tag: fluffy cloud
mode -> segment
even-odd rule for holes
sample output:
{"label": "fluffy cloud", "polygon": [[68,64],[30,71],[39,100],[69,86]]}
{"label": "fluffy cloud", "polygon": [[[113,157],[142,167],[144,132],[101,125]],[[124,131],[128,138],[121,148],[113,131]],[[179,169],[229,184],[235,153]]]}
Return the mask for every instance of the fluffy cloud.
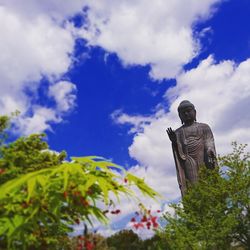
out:
{"label": "fluffy cloud", "polygon": [[192,29],[194,23],[211,16],[215,10],[214,4],[220,2],[219,0],[206,0],[202,1],[192,0],[180,0],[170,1],[158,0],[153,2],[149,0],[139,0],[135,1],[125,0],[115,2],[107,0],[101,1],[85,1],[89,8],[86,15],[88,21],[85,25],[85,29],[80,30],[80,34],[88,41],[90,45],[99,46],[110,52],[116,53],[120,58],[124,65],[150,65],[151,69],[150,73],[151,77],[156,79],[171,78],[175,77],[182,68],[182,66],[190,61],[196,56],[199,51],[199,42]]}
{"label": "fluffy cloud", "polygon": [[144,125],[148,124],[154,120],[155,119],[150,117],[146,118],[145,116],[131,116],[126,114],[121,111],[123,110],[117,109],[119,110],[115,110],[111,115],[111,119],[118,124],[124,124],[128,123],[133,124],[133,126],[130,131],[130,133],[138,132]]}
{"label": "fluffy cloud", "polygon": [[[51,16],[41,13],[32,16],[22,12],[25,9],[23,4],[19,4],[15,1],[1,1],[0,10],[0,31],[1,35],[0,48],[0,86],[1,90],[0,103],[1,113],[8,114],[16,110],[20,111],[21,115],[16,124],[19,126],[18,131],[25,134],[42,131],[50,128],[49,122],[61,122],[61,111],[67,111],[73,104],[74,98],[74,94],[69,92],[75,89],[73,84],[63,85],[59,95],[56,96],[57,107],[53,108],[49,107],[41,107],[36,105],[36,100],[41,81],[44,77],[48,79],[50,84],[55,84],[50,88],[51,96],[53,95],[53,89],[62,84],[57,82],[63,74],[67,72],[71,66],[72,62],[71,54],[73,54],[75,38],[68,25],[60,25]],[[70,97],[70,101],[65,99],[65,94]],[[32,0],[28,8],[33,8]],[[63,99],[59,100],[60,96]]]}
{"label": "fluffy cloud", "polygon": [[[48,90],[48,97],[55,100],[55,106],[51,107],[46,107],[38,105],[34,105],[26,106],[25,112],[28,106],[29,115],[24,114],[26,113],[20,115],[14,120],[15,124],[16,132],[26,135],[33,133],[40,133],[46,130],[52,130],[51,124],[58,123],[62,121],[62,116],[66,113],[70,111],[75,107],[76,95],[75,96],[76,87],[73,83],[66,81],[59,81],[50,86]],[[16,106],[16,110],[21,107]],[[24,98],[29,99],[25,95]],[[12,105],[8,105],[9,109]],[[13,108],[10,112],[14,110]]]}
{"label": "fluffy cloud", "polygon": [[250,140],[250,116],[246,109],[250,104],[250,88],[249,84],[250,78],[250,59],[244,61],[237,65],[232,61],[224,61],[216,63],[211,56],[200,63],[198,67],[180,75],[177,79],[178,83],[177,86],[167,92],[167,97],[179,94],[178,97],[173,103],[174,108],[183,99],[190,99],[197,106],[198,120],[201,121],[207,122],[212,126],[215,136],[218,153],[224,153],[228,152],[230,147],[228,147],[231,141],[236,141],[249,144]]}
{"label": "fluffy cloud", "polygon": [[[177,113],[177,106],[182,100],[187,99],[194,103],[196,107],[198,121],[208,123],[212,128],[215,138],[217,153],[224,154],[231,151],[230,143],[233,141],[250,144],[250,118],[246,108],[250,106],[250,59],[247,60],[237,65],[232,61],[215,62],[211,56],[204,60],[195,68],[181,74],[177,78],[177,85],[166,92],[166,101],[170,103],[170,108],[168,113],[160,109],[157,114],[150,117],[150,124],[143,123],[141,115],[139,118],[141,126],[135,134],[132,144],[129,149],[130,155],[140,163],[143,168],[138,168],[134,171],[142,177],[145,170],[146,181],[157,189],[164,195],[166,199],[177,199],[180,195],[177,185],[175,169],[170,142],[165,132],[166,128],[171,126],[175,129],[181,125]],[[127,119],[117,119],[117,122],[123,123],[128,122],[136,128],[139,126],[135,116],[130,120],[126,114]],[[144,117],[147,122],[149,117]]]}
{"label": "fluffy cloud", "polygon": [[17,132],[24,135],[28,135],[32,133],[40,133],[46,130],[51,130],[51,125],[50,127],[49,123],[56,123],[61,121],[61,119],[56,113],[56,111],[50,108],[43,107],[39,106],[35,106],[31,109],[33,109],[33,115],[29,116],[24,116],[22,115],[15,120],[15,122],[16,132]]}
{"label": "fluffy cloud", "polygon": [[[117,2],[108,0],[102,1],[77,0],[73,1],[52,0],[38,1],[29,0],[24,4],[16,0],[0,0],[0,31],[1,35],[0,48],[0,85],[1,89],[0,108],[2,113],[9,113],[16,110],[22,111],[24,121],[18,124],[25,124],[24,119],[28,118],[35,122],[42,119],[44,125],[37,128],[37,132],[44,128],[50,128],[50,122],[60,122],[62,113],[73,107],[75,86],[67,85],[74,94],[67,93],[67,99],[60,90],[61,100],[53,92],[56,88],[54,84],[69,70],[72,65],[75,39],[79,36],[87,40],[88,44],[94,46],[100,46],[107,51],[116,53],[121,59],[124,65],[150,65],[152,78],[158,79],[175,76],[181,69],[182,65],[190,61],[199,51],[199,43],[192,30],[192,26],[195,22],[208,17],[213,13],[213,6],[220,0],[205,0],[201,3],[195,0],[189,0],[184,3],[180,0],[167,2],[162,0],[151,2],[147,0],[141,1],[124,0]],[[40,107],[47,110],[46,115],[37,114],[33,112],[41,109],[34,108],[34,99],[44,76],[53,86],[48,88],[47,96],[55,99],[57,106],[52,109],[48,107]],[[77,14],[83,15],[86,21],[81,29],[74,28],[69,19]],[[184,9],[187,3],[190,7],[188,12]],[[34,132],[36,128],[32,128],[30,132]],[[25,131],[29,133],[27,125]]]}
{"label": "fluffy cloud", "polygon": [[41,15],[45,15],[54,18],[52,19],[58,22],[62,22],[69,17],[71,17],[77,13],[82,11],[83,6],[86,1],[84,0],[65,1],[63,0],[44,0],[42,1],[26,0],[24,5],[22,1],[16,0],[0,0],[0,5],[7,7],[9,9],[13,10],[16,14],[21,15],[30,19],[34,19],[33,18]]}
{"label": "fluffy cloud", "polygon": [[66,81],[61,81],[49,87],[49,96],[53,97],[54,98],[56,102],[57,108],[60,112],[66,112],[74,108],[75,104],[76,96],[74,92],[76,91],[76,87],[73,83]]}

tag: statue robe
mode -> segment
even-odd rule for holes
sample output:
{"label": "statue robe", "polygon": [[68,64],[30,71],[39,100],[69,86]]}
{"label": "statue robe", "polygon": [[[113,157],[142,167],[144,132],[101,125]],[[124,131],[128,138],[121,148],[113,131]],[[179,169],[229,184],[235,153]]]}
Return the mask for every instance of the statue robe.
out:
{"label": "statue robe", "polygon": [[194,184],[198,179],[198,175],[199,167],[204,164],[208,168],[214,168],[215,163],[209,162],[209,158],[207,153],[209,149],[214,153],[214,157],[216,154],[213,135],[210,127],[206,124],[194,122],[192,125],[188,126],[183,125],[175,131],[177,137],[177,141],[176,145],[172,144],[177,173],[177,177],[182,196],[183,196],[187,188],[187,183]]}

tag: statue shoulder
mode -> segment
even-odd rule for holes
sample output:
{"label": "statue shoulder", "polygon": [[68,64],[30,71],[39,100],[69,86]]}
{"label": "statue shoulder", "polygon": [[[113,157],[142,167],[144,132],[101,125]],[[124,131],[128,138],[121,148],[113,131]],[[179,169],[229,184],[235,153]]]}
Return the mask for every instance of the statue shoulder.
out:
{"label": "statue shoulder", "polygon": [[196,122],[196,124],[200,127],[204,129],[211,129],[209,125],[205,123],[200,123]]}
{"label": "statue shoulder", "polygon": [[182,131],[182,128],[183,126],[180,127],[175,130],[175,133],[178,134]]}
{"label": "statue shoulder", "polygon": [[209,125],[205,123],[197,123],[200,125],[198,125],[200,132],[201,130],[203,134],[208,135],[212,135],[212,131]]}

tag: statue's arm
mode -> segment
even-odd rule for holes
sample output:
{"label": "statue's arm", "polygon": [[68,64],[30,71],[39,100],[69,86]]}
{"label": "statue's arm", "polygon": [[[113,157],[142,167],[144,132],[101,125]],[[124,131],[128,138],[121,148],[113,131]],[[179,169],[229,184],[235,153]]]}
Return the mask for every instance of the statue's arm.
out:
{"label": "statue's arm", "polygon": [[185,156],[182,151],[182,147],[180,143],[180,139],[178,133],[178,132],[172,130],[172,128],[169,128],[166,130],[170,140],[172,142],[172,146],[174,158],[177,174],[177,178],[180,190],[181,190],[182,196],[183,196],[186,189],[186,183],[184,170],[183,165],[183,160],[185,160]]}
{"label": "statue's arm", "polygon": [[177,144],[177,137],[175,131],[171,129],[173,128],[169,127],[166,131],[168,135],[170,140],[175,147]]}
{"label": "statue's arm", "polygon": [[205,142],[205,150],[207,154],[209,165],[213,167],[212,168],[216,165],[216,152],[215,148],[214,137],[211,129],[207,124],[204,130]]}
{"label": "statue's arm", "polygon": [[179,159],[183,160],[187,159],[185,157],[185,154],[183,152],[182,147],[179,141],[178,142],[177,134],[174,130],[173,131],[171,127],[166,130],[170,140],[172,142],[172,146],[175,153],[176,152],[177,155],[176,155]]}
{"label": "statue's arm", "polygon": [[205,146],[206,150],[210,150],[214,151],[215,154],[215,150],[214,137],[210,127],[207,125],[204,130],[205,142]]}

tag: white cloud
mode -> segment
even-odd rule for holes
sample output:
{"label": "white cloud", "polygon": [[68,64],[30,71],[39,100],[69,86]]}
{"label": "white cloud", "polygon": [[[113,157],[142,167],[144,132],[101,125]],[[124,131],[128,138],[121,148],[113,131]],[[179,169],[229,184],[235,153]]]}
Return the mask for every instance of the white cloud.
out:
{"label": "white cloud", "polygon": [[120,231],[118,230],[113,230],[112,228],[108,227],[100,227],[97,232],[97,233],[102,235],[103,236],[107,238],[108,237]]}
{"label": "white cloud", "polygon": [[243,143],[250,143],[250,116],[246,109],[250,104],[250,88],[249,84],[250,78],[250,59],[244,61],[237,65],[232,61],[224,61],[216,63],[211,56],[200,63],[198,67],[180,75],[177,79],[178,83],[176,87],[171,90],[172,93],[177,92],[179,96],[174,103],[176,105],[182,99],[190,99],[197,106],[198,119],[205,122],[206,121],[212,126],[217,144],[218,152],[220,153],[224,153],[228,151],[227,149],[230,142],[236,140]]}
{"label": "white cloud", "polygon": [[115,123],[120,124],[133,124],[133,126],[130,131],[131,133],[138,132],[142,126],[149,123],[154,120],[150,117],[146,118],[145,116],[138,116],[140,115],[132,116],[128,115],[122,112],[122,110],[118,109],[120,110],[116,110],[111,114],[111,118]]}
{"label": "white cloud", "polygon": [[[140,160],[141,166],[137,165],[128,170],[137,176],[140,176],[140,178],[144,178],[146,183],[151,187],[157,191],[162,197],[158,199],[155,203],[153,200],[146,197],[141,196],[138,191],[136,192],[145,206],[150,207],[154,210],[160,209],[161,205],[161,201],[170,201],[174,199],[179,196],[179,192],[178,187],[176,181],[175,172],[175,168],[169,169],[161,169],[162,165],[154,159],[154,162],[147,161],[141,162]],[[144,154],[146,155],[149,153],[145,150]],[[167,164],[162,163],[166,166]]]}
{"label": "white cloud", "polygon": [[26,135],[28,135],[34,133],[40,133],[46,130],[51,130],[51,127],[49,123],[57,123],[61,121],[61,118],[57,116],[56,111],[52,109],[44,107],[38,106],[34,106],[33,109],[33,115],[31,116],[22,116],[22,115],[16,119],[15,124],[16,128],[16,132]]}
{"label": "white cloud", "polygon": [[57,107],[58,110],[62,112],[66,112],[74,108],[75,104],[76,96],[74,93],[76,91],[76,87],[73,83],[66,81],[61,81],[49,87],[49,96],[53,97],[55,99]]}
{"label": "white cloud", "polygon": [[[0,108],[2,113],[8,113],[17,109],[21,111],[24,118],[36,119],[33,107],[34,99],[43,77],[47,78],[52,85],[59,80],[70,68],[74,60],[72,56],[75,40],[79,35],[87,40],[89,45],[100,46],[109,52],[117,53],[124,65],[132,65],[137,64],[142,65],[151,64],[151,77],[158,79],[169,77],[174,77],[181,69],[182,65],[190,61],[199,52],[199,41],[193,36],[192,26],[195,22],[208,17],[213,13],[213,5],[220,0],[205,0],[201,3],[196,0],[189,0],[184,3],[180,0],[170,1],[157,0],[152,3],[148,0],[140,1],[123,0],[118,2],[108,0],[102,1],[76,0],[72,1],[52,0],[37,1],[27,0],[24,4],[17,0],[0,0],[0,32],[1,36],[0,47],[0,85],[1,89]],[[52,94],[55,85],[50,88],[48,96],[56,98],[57,106],[54,110],[57,119],[44,120],[44,128],[50,128],[49,121],[59,122],[61,113],[73,106],[75,96],[68,93],[65,97],[61,90],[62,100]],[[84,28],[77,30],[67,19],[78,13],[86,16],[88,22],[84,22]],[[189,4],[189,12],[185,8],[185,4]],[[82,11],[88,5],[88,12]],[[27,114],[32,113],[32,118]],[[27,96],[27,90],[31,94]],[[49,109],[52,107],[43,107]]]}
{"label": "white cloud", "polygon": [[32,20],[15,14],[12,10],[2,6],[0,6],[0,19],[1,23],[0,28],[1,38],[0,47],[1,57],[0,61],[1,65],[0,70],[1,78],[6,81],[1,81],[2,84],[7,84],[3,82],[9,82],[16,87],[22,88],[24,84],[23,82],[35,82],[40,80],[43,75],[50,76],[59,76],[63,73],[68,70],[71,63],[70,53],[72,53],[74,44],[74,39],[69,31],[55,24],[52,19],[46,16],[38,16]]}
{"label": "white cloud", "polygon": [[[64,87],[64,96],[61,88],[60,95],[63,99],[59,101],[59,96],[57,96],[57,107],[36,107],[38,89],[41,83],[41,79],[45,77],[49,80],[49,84],[53,84],[65,73],[70,69],[72,62],[72,54],[74,50],[74,46],[75,38],[67,24],[63,25],[44,12],[37,12],[37,15],[29,15],[32,11],[36,12],[33,2],[34,3],[39,1],[29,1],[30,5],[20,4],[20,1],[0,1],[0,32],[1,36],[0,45],[0,86],[1,90],[0,103],[1,114],[8,114],[16,110],[20,110],[21,114],[16,125],[20,126],[18,131],[25,134],[44,131],[43,130],[50,129],[50,122],[61,122],[60,114],[73,105],[74,96],[69,92],[75,88],[73,84],[69,85],[67,91]],[[24,13],[25,7],[28,7],[29,11]],[[69,97],[66,102],[65,97]]]}
{"label": "white cloud", "polygon": [[220,2],[219,0],[205,0],[201,1],[193,0],[180,0],[170,1],[158,0],[154,1],[146,0],[140,0],[134,1],[128,0],[116,1],[105,0],[101,1],[85,1],[89,7],[87,14],[88,22],[79,33],[88,41],[90,45],[100,46],[107,51],[116,53],[122,61],[124,65],[145,65],[149,64],[151,68],[150,74],[152,78],[158,79],[175,77],[181,70],[183,65],[189,62],[196,56],[199,51],[199,41],[194,36],[192,28],[194,23],[209,17],[212,15],[215,9],[214,4]]}
{"label": "white cloud", "polygon": [[[211,56],[204,60],[195,68],[181,74],[177,78],[177,85],[171,89],[168,90],[165,96],[170,105],[169,113],[161,110],[155,115],[151,116],[152,121],[149,125],[142,122],[142,117],[140,116],[140,124],[142,125],[134,136],[133,142],[129,149],[130,156],[137,160],[142,167],[146,168],[145,175],[147,182],[163,193],[166,199],[178,199],[180,195],[177,182],[171,146],[169,140],[165,131],[167,127],[178,128],[181,124],[178,117],[177,106],[182,100],[187,99],[194,103],[197,111],[197,121],[207,123],[211,126],[214,133],[217,153],[224,154],[231,151],[231,142],[236,141],[250,144],[250,119],[247,109],[250,105],[250,59],[247,60],[237,65],[232,61],[224,61],[216,63]],[[143,177],[143,168],[136,167],[135,173]],[[130,123],[137,128],[137,123],[134,124],[135,116]],[[148,122],[148,116],[144,119]],[[117,122],[122,121],[117,118]],[[127,117],[128,122],[130,121]]]}
{"label": "white cloud", "polygon": [[2,5],[8,8],[13,10],[16,14],[21,15],[30,19],[32,19],[40,15],[45,15],[51,17],[56,21],[61,22],[65,20],[67,18],[72,16],[76,13],[81,12],[83,5],[84,7],[85,0],[76,0],[72,1],[58,0],[45,0],[41,1],[31,0],[25,0],[25,5],[22,1],[16,0],[0,0],[0,5]]}
{"label": "white cloud", "polygon": [[[14,121],[16,129],[15,131],[19,133],[19,134],[28,135],[32,133],[39,133],[43,132],[47,130],[51,130],[52,132],[51,124],[56,123],[62,122],[62,116],[67,112],[71,111],[75,107],[75,103],[76,95],[75,96],[76,87],[73,83],[66,81],[60,81],[50,86],[48,92],[48,96],[54,99],[56,103],[55,107],[50,108],[38,105],[30,105],[28,110],[30,114],[26,115],[25,112],[16,118]],[[16,106],[16,109],[8,110],[11,112],[15,110],[20,108],[20,106]],[[10,107],[14,108],[15,106],[8,105],[9,109]],[[24,98],[28,98],[25,95]]]}

